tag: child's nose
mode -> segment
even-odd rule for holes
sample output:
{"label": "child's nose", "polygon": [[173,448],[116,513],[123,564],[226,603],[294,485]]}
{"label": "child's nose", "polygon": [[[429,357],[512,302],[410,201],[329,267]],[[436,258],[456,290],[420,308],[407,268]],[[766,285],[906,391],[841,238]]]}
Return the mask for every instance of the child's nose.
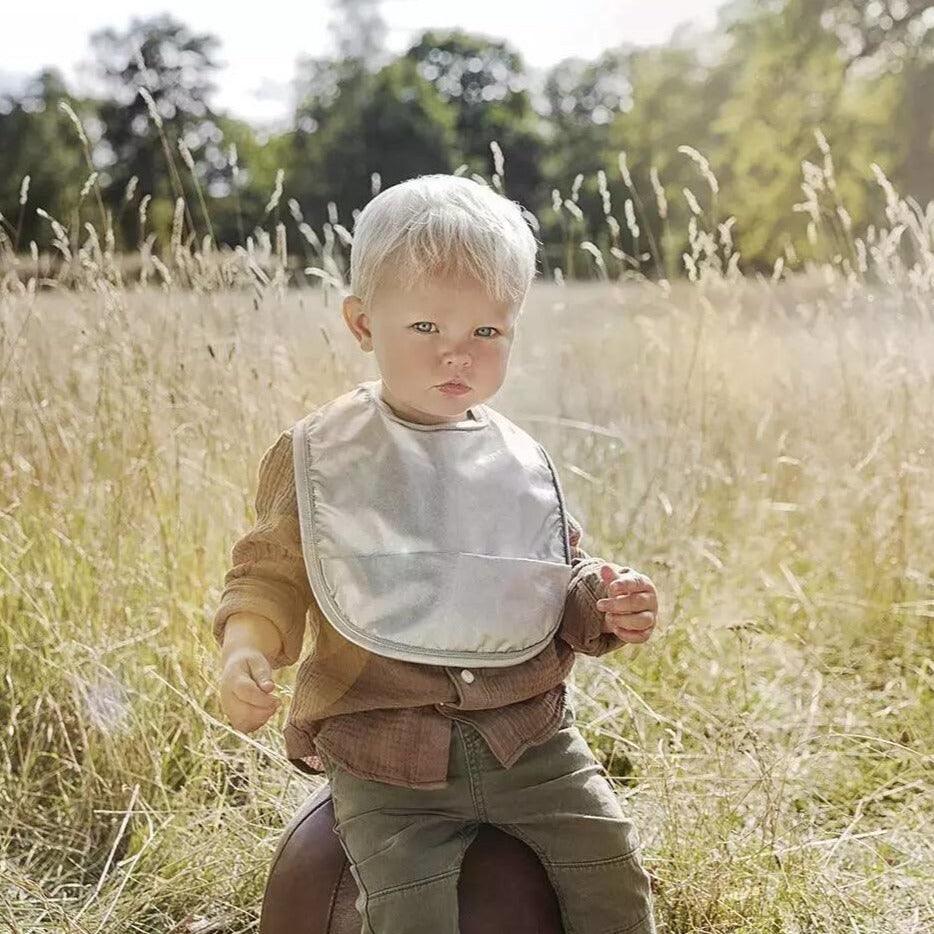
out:
{"label": "child's nose", "polygon": [[470,362],[470,356],[468,351],[451,350],[444,354],[444,363],[449,364],[458,365],[465,364]]}

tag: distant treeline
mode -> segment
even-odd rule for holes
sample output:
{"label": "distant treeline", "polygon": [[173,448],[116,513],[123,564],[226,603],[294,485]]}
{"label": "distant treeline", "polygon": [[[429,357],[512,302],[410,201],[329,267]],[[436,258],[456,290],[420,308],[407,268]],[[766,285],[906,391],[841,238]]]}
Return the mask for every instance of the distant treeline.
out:
{"label": "distant treeline", "polygon": [[[459,171],[482,176],[534,213],[548,268],[559,265],[566,276],[592,276],[595,254],[578,248],[586,240],[622,266],[670,278],[684,271],[681,259],[692,230],[727,224],[748,268],[809,259],[818,247],[812,225],[821,221],[861,232],[882,212],[886,201],[870,167],[875,163],[901,193],[923,205],[934,198],[934,6],[927,0],[736,0],[723,8],[713,32],[678,31],[667,44],[651,47],[615,46],[593,61],[566,59],[535,81],[511,45],[460,31],[427,31],[401,57],[386,53],[378,0],[339,0],[333,58],[305,58],[297,68],[291,129],[264,139],[249,124],[211,108],[219,41],[165,15],[132,22],[126,33],[106,29],[90,36],[96,71],[107,93],[99,99],[75,98],[56,69],[42,70],[20,92],[0,96],[0,249],[48,251],[56,220],[76,244],[85,240],[88,222],[119,251],[136,251],[148,237],[156,254],[180,222],[184,238],[234,245],[285,223],[289,253],[313,252],[316,240],[353,230],[353,216],[379,189],[416,174]],[[183,217],[176,217],[178,197],[184,197]]]}

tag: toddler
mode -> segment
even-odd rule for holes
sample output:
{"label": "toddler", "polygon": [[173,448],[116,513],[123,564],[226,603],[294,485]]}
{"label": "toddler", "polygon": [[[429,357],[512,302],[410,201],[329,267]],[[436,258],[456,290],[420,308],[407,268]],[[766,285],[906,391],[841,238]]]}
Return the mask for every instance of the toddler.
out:
{"label": "toddler", "polygon": [[518,205],[481,183],[453,175],[427,175],[390,187],[374,198],[356,218],[351,255],[351,293],[343,301],[343,318],[364,352],[374,352],[380,375],[325,403],[282,432],[260,462],[254,527],[236,543],[212,630],[222,650],[221,703],[234,727],[249,732],[264,724],[278,707],[271,670],[297,662],[309,622],[314,644],[299,668],[285,731],[287,757],[299,770],[329,778],[337,833],[358,887],[362,934],[457,934],[457,881],[463,856],[483,821],[518,837],[537,854],[557,895],[566,934],[642,934],[655,931],[649,878],[641,862],[639,835],[575,724],[565,685],[577,652],[596,656],[648,638],[656,623],[657,593],[645,574],[591,557],[579,547],[582,530],[566,508],[557,472],[544,447],[487,403],[504,382],[522,308],[535,273],[536,243]]}

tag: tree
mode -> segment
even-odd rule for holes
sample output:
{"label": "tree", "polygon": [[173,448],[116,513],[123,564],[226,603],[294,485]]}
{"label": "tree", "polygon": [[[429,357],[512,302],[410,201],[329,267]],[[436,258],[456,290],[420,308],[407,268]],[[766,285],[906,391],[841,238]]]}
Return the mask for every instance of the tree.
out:
{"label": "tree", "polygon": [[[205,158],[214,161],[214,171],[206,194],[216,242],[226,244],[245,244],[247,237],[253,234],[258,225],[272,233],[265,208],[275,187],[277,173],[281,169],[288,171],[291,162],[293,138],[290,132],[279,133],[261,140],[248,122],[222,114],[216,119],[223,138],[223,148],[206,147]],[[273,220],[279,219],[280,211],[278,207],[274,209]],[[236,174],[232,165],[235,158]]]}
{"label": "tree", "polygon": [[[609,180],[616,217],[621,226],[622,249],[632,256],[648,254],[650,260],[640,259],[640,264],[652,272],[670,278],[682,272],[680,255],[686,250],[689,209],[682,189],[689,188],[701,202],[708,203],[712,194],[696,165],[678,149],[686,144],[708,156],[714,144],[710,127],[727,92],[724,76],[703,60],[700,47],[703,40],[690,36],[668,45],[630,50],[623,65],[632,89],[608,129],[608,140],[600,155]],[[639,237],[635,238],[624,216],[625,199],[632,199]],[[619,161],[622,152],[633,185],[626,185]],[[655,190],[656,186],[662,190],[661,200]]]}
{"label": "tree", "polygon": [[[5,217],[4,232],[21,249],[32,239],[44,250],[51,242],[49,222],[35,214],[36,207],[41,207],[77,235],[79,225],[76,211],[81,190],[90,173],[75,129],[68,116],[58,108],[58,101],[65,100],[76,112],[84,106],[70,95],[59,72],[53,68],[42,71],[29,82],[19,98],[8,95],[0,96],[0,212]],[[29,176],[24,205],[19,204],[24,179]],[[95,216],[92,221],[99,227],[100,217]]]}
{"label": "tree", "polygon": [[820,9],[822,25],[835,34],[839,40],[848,66],[874,58],[896,61],[904,58],[929,43],[934,24],[930,0],[874,0],[870,3],[860,0],[812,0],[812,6]]}
{"label": "tree", "polygon": [[[836,189],[830,192],[832,202],[846,207],[848,222],[858,228],[870,214],[869,201],[872,186],[869,165],[875,161],[889,172],[898,166],[903,143],[893,131],[893,113],[901,108],[904,90],[891,80],[863,79],[849,68],[849,59],[841,52],[839,34],[829,27],[828,4],[804,0],[787,0],[778,8],[748,11],[726,25],[733,44],[718,68],[728,79],[728,88],[713,126],[717,139],[714,163],[719,167],[724,185],[726,211],[737,215],[737,240],[747,260],[759,265],[769,264],[789,246],[798,256],[807,255],[806,216],[790,214],[789,206],[801,200],[802,164],[806,161],[822,167],[826,159],[814,134],[820,130],[832,146]],[[843,253],[846,238],[838,226]]]}
{"label": "tree", "polygon": [[595,62],[579,58],[565,58],[546,72],[542,91],[547,138],[542,161],[542,169],[549,191],[557,189],[566,200],[577,176],[583,176],[582,184],[574,187],[573,199],[583,216],[582,223],[570,219],[566,211],[553,212],[549,196],[540,217],[546,266],[558,265],[569,277],[592,266],[592,261],[577,250],[577,243],[582,240],[594,241],[604,252],[609,245],[602,198],[595,174],[606,166],[612,124],[622,110],[631,104],[631,87],[628,66],[628,48],[606,50]]}
{"label": "tree", "polygon": [[897,128],[892,135],[901,145],[890,169],[906,193],[914,196],[924,203],[934,198],[934,173],[930,170],[934,155],[934,38],[934,10],[929,0],[876,0],[872,4],[854,0],[819,0],[822,23],[838,40],[849,74],[869,82],[896,85],[891,117]]}
{"label": "tree", "polygon": [[[326,96],[305,101],[299,108],[294,134],[290,190],[312,227],[328,218],[327,203],[333,200],[344,225],[350,229],[349,216],[352,210],[362,208],[372,196],[371,175],[378,172],[383,188],[414,175],[453,171],[461,158],[456,133],[456,115],[452,107],[441,100],[431,85],[418,74],[413,63],[403,58],[389,64],[374,75],[336,65],[333,88],[329,87]],[[316,63],[319,80],[328,72],[324,61]],[[329,82],[320,80],[319,87],[327,87]]]}
{"label": "tree", "polygon": [[[107,203],[116,210],[132,175],[138,177],[137,192],[171,202],[184,193],[187,201],[195,201],[193,191],[186,191],[184,178],[188,174],[177,150],[179,141],[185,142],[194,160],[201,164],[202,184],[208,184],[219,170],[204,160],[205,148],[221,142],[221,134],[208,101],[215,88],[210,77],[219,64],[212,58],[219,41],[209,34],[196,34],[168,14],[142,20],[134,18],[126,32],[119,33],[110,28],[92,34],[91,44],[97,54],[97,71],[109,95],[99,105],[110,157],[105,173]],[[128,216],[120,226],[124,247],[136,246],[137,236],[134,219]],[[188,225],[200,233],[207,232],[203,223],[197,225],[189,212]],[[152,105],[145,99],[148,92]]]}
{"label": "tree", "polygon": [[629,70],[629,48],[607,50],[595,61],[573,58],[564,59],[547,72],[544,84],[548,123],[548,149],[546,157],[546,174],[553,179],[572,179],[578,172],[590,176],[604,165],[604,154],[609,142],[609,128],[619,113],[633,106],[633,92]]}
{"label": "tree", "polygon": [[545,196],[540,164],[544,151],[543,122],[532,106],[521,56],[506,43],[473,36],[459,30],[445,32],[427,31],[403,56],[455,112],[458,147],[469,172],[489,177],[494,167],[490,144],[495,140],[502,150],[505,166],[504,193],[528,207],[536,206]]}

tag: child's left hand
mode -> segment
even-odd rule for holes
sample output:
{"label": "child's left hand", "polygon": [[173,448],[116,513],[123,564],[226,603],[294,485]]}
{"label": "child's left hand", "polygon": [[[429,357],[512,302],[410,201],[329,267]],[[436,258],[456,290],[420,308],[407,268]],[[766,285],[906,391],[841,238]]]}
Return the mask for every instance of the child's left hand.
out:
{"label": "child's left hand", "polygon": [[596,607],[604,612],[603,632],[614,632],[623,642],[636,643],[644,642],[651,636],[657,621],[658,602],[655,586],[647,576],[628,567],[619,576],[611,566],[604,564],[599,571],[608,596],[597,601]]}

